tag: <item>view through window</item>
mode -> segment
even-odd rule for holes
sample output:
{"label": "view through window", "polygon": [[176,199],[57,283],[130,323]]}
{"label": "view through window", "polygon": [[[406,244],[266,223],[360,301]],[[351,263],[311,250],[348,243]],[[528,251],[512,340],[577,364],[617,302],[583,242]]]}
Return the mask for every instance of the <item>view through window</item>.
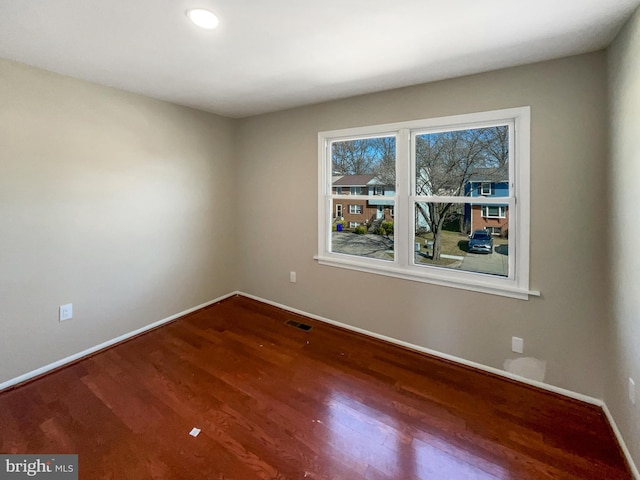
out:
{"label": "view through window", "polygon": [[528,141],[529,109],[516,109],[323,133],[319,134],[321,182],[319,260],[328,263],[420,280],[469,285],[487,281],[498,289],[528,290]]}

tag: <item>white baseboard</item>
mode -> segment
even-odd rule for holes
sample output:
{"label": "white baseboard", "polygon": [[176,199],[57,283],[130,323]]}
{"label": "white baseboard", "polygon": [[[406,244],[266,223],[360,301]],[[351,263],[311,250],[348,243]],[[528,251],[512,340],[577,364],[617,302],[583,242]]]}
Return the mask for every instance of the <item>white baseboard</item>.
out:
{"label": "white baseboard", "polygon": [[145,332],[170,322],[178,318],[213,304],[237,294],[237,292],[233,292],[183,311],[130,332],[117,337],[95,346],[49,364],[4,382],[0,384],[0,392],[5,389],[14,386],[83,358],[96,352],[124,341]]}
{"label": "white baseboard", "polygon": [[504,377],[523,383],[534,386],[587,403],[599,406],[603,406],[603,401],[599,399],[565,389],[541,382],[533,380],[499,369],[433,350],[363,329],[329,319],[293,308],[256,296],[242,292],[236,292],[237,294],[304,316],[327,323],[352,331],[410,349],[437,357]]}
{"label": "white baseboard", "polygon": [[87,356],[165,324],[193,312],[236,295],[240,295],[307,317],[410,349],[471,367],[555,393],[601,407],[614,433],[622,451],[628,463],[635,480],[640,480],[640,474],[611,413],[606,405],[602,400],[548,384],[523,377],[499,369],[433,350],[326,318],[240,291],[235,291],[188,309],[110,340],[19,376],[0,384],[0,391],[24,382],[66,365]]}
{"label": "white baseboard", "polygon": [[640,480],[640,472],[634,462],[630,452],[616,423],[610,411],[605,403],[603,402],[602,408],[605,415],[612,429],[622,451],[626,459],[635,480]]}
{"label": "white baseboard", "polygon": [[375,338],[410,349],[474,368],[530,385],[561,395],[600,407],[603,411],[611,427],[633,475],[635,480],[640,480],[640,474],[622,435],[615,422],[608,408],[603,400],[549,384],[533,380],[513,374],[509,372],[423,347],[399,340],[326,318],[297,309],[253,295],[239,291],[234,293],[301,315],[371,337]]}

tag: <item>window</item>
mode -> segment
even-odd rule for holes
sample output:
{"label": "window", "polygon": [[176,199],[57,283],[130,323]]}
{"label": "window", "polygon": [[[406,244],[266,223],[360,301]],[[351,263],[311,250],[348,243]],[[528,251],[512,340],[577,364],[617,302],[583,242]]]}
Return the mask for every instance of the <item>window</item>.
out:
{"label": "window", "polygon": [[502,235],[502,228],[500,227],[493,227],[489,226],[491,227],[486,227],[487,232],[491,234],[492,235],[498,236]]}
{"label": "window", "polygon": [[352,214],[362,214],[363,212],[363,207],[362,205],[350,204],[349,207],[349,213]]}
{"label": "window", "polygon": [[364,192],[362,192],[363,188],[359,186],[353,186],[351,187],[350,188],[350,194],[353,195],[360,195]]}
{"label": "window", "polygon": [[[529,143],[530,108],[523,107],[511,109],[319,133],[319,236],[317,260],[321,264],[523,299],[540,293],[529,290]],[[332,233],[332,212],[349,197],[332,192],[332,175],[341,175],[341,182],[358,181],[363,185],[375,183],[375,188],[351,187],[350,193],[363,196],[368,205],[376,208],[372,214],[370,232],[363,235],[350,234],[339,236]],[[495,235],[508,230],[508,237],[471,238],[472,231],[484,229]],[[485,195],[480,205],[473,199],[480,193]]]}
{"label": "window", "polygon": [[342,187],[338,186],[337,188],[336,186],[336,194],[341,195],[342,193]]}
{"label": "window", "polygon": [[482,205],[482,216],[486,218],[506,218],[506,207],[504,206]]}
{"label": "window", "polygon": [[357,227],[361,225],[360,224],[359,222],[349,222],[349,228],[353,228],[352,229]]}

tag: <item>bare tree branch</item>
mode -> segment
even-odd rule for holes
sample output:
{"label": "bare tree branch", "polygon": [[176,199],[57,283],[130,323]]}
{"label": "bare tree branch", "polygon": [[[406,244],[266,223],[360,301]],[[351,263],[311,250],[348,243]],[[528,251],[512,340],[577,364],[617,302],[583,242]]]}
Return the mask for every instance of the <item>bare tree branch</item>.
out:
{"label": "bare tree branch", "polygon": [[[470,185],[473,180],[496,182],[508,177],[508,126],[499,126],[417,135],[416,140],[416,194],[426,196],[471,196]],[[439,260],[441,252],[441,232],[445,222],[453,220],[454,215],[461,215],[458,208],[452,208],[452,203],[434,203],[417,204],[417,213],[429,227],[434,236],[433,259]]]}

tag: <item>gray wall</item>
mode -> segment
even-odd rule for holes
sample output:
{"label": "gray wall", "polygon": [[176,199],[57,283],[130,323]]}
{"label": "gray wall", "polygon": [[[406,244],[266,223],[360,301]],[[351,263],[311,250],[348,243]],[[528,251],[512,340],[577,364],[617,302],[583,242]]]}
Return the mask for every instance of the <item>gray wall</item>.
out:
{"label": "gray wall", "polygon": [[[635,207],[640,201],[636,180],[640,166],[633,143],[640,126],[640,21],[637,14],[610,51],[612,165],[608,160],[607,57],[602,52],[354,98],[235,121],[103,87],[0,60],[0,382],[9,379],[237,289],[354,326],[500,369],[510,352],[510,336],[524,337],[526,355],[547,360],[547,383],[607,400],[638,461],[639,412],[626,401],[626,377],[640,378],[639,328],[640,267],[635,245],[640,235]],[[541,290],[543,296],[522,301],[317,265],[313,258],[317,248],[317,131],[521,106],[532,107],[531,196],[531,288]],[[74,320],[58,323],[57,305],[74,302]],[[614,234],[615,255],[608,256],[605,234]],[[288,283],[290,270],[298,272],[298,284]]]}
{"label": "gray wall", "polygon": [[[237,289],[235,257],[234,121],[0,60],[0,383]],[[73,302],[75,318],[62,324],[57,321],[58,305]]]}
{"label": "gray wall", "polygon": [[[640,76],[640,9],[628,23],[609,50],[610,126],[611,149],[610,212],[607,232],[611,235],[611,256],[613,304],[612,322],[609,328],[612,350],[610,370],[606,374],[607,383],[604,398],[625,438],[636,464],[640,464],[640,257],[638,244],[640,237]],[[627,383],[630,376],[636,381],[636,407],[629,400]]]}
{"label": "gray wall", "polygon": [[[602,229],[609,212],[601,200],[606,193],[605,175],[607,150],[606,58],[603,52],[360,97],[245,119],[239,124],[239,203],[240,285],[243,291],[341,322],[500,369],[505,359],[514,357],[510,350],[512,335],[525,338],[525,354],[546,360],[548,383],[602,398],[607,304],[606,262],[602,245]],[[313,258],[317,250],[317,131],[521,106],[532,106],[531,193],[531,288],[541,290],[543,297],[522,301],[317,265]],[[289,283],[289,270],[297,271],[298,283]]]}

